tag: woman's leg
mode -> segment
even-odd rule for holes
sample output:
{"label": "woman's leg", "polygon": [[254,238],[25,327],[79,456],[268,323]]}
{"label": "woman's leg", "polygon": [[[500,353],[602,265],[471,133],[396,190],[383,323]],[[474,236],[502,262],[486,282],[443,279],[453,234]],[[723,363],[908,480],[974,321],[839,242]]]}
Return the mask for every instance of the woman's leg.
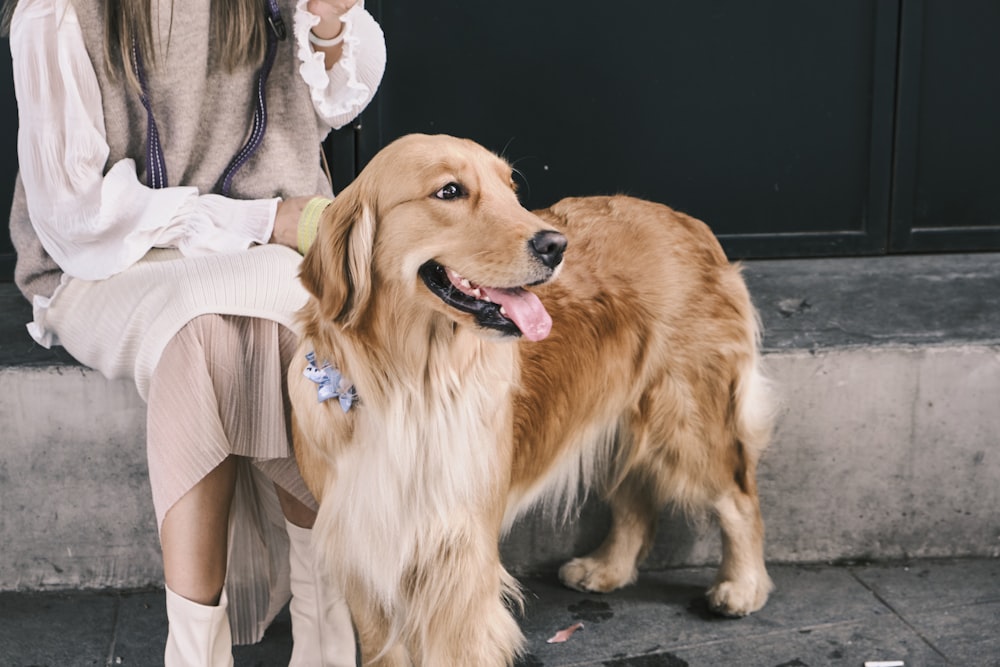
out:
{"label": "woman's leg", "polygon": [[224,585],[227,566],[227,546],[229,515],[236,481],[236,457],[229,456],[176,502],[167,512],[163,520],[160,533],[165,581],[170,589],[184,598],[203,605],[217,605]]}
{"label": "woman's leg", "polygon": [[166,667],[211,667],[232,665],[232,634],[228,616],[228,603],[223,589],[226,578],[230,511],[235,491],[238,459],[228,454],[216,399],[218,389],[208,369],[216,362],[212,343],[220,320],[210,316],[193,320],[169,341],[151,380],[147,411],[147,449],[154,502],[158,515],[166,590],[166,605],[169,628],[164,657]]}
{"label": "woman's leg", "polygon": [[[354,632],[341,595],[332,592],[314,566],[310,529],[315,518],[309,496],[288,457],[287,418],[289,409],[283,376],[298,343],[293,333],[268,321],[205,315],[192,321],[178,333],[164,351],[150,386],[148,435],[151,483],[161,531],[171,636],[177,635],[172,608],[183,618],[217,618],[198,606],[218,602],[224,613],[226,602],[223,587],[228,577],[245,577],[247,573],[227,561],[229,531],[242,529],[230,524],[230,507],[241,492],[235,492],[238,477],[249,471],[240,456],[256,459],[258,468],[277,482],[273,487],[285,517],[290,546],[293,631],[293,665],[354,665]],[[245,610],[247,600],[233,601],[238,610]],[[227,565],[240,573],[227,572]]]}
{"label": "woman's leg", "polygon": [[352,619],[344,597],[318,566],[313,543],[313,530],[296,524],[296,519],[307,519],[310,526],[315,518],[315,513],[279,489],[279,494],[286,517],[286,528],[289,539],[289,567],[292,598],[288,606],[292,622],[293,647],[289,667],[353,667],[356,663],[356,645]]}
{"label": "woman's leg", "polygon": [[[344,597],[317,565],[313,542],[313,527],[317,512],[276,483],[275,487],[285,520],[289,541],[289,566],[292,597],[288,608],[292,621],[293,647],[289,667],[353,667],[356,663],[356,648],[353,624]],[[292,332],[282,328],[279,333],[282,369],[288,369],[291,358],[298,346],[298,341]],[[290,407],[287,401],[287,389],[283,386],[286,414],[290,414]]]}
{"label": "woman's leg", "polygon": [[212,371],[234,365],[238,357],[226,351],[239,347],[239,339],[232,340],[221,316],[207,315],[193,319],[173,337],[164,350],[151,379],[147,411],[147,449],[153,495],[158,517],[166,585],[175,593],[198,604],[217,605],[225,581],[230,511],[236,485],[237,459],[232,456],[225,427],[220,417],[219,397],[235,389],[225,385],[231,374]]}
{"label": "woman's leg", "polygon": [[288,522],[298,527],[308,529],[312,528],[316,518],[316,511],[306,505],[293,495],[289,493],[275,483],[275,487],[283,514]]}

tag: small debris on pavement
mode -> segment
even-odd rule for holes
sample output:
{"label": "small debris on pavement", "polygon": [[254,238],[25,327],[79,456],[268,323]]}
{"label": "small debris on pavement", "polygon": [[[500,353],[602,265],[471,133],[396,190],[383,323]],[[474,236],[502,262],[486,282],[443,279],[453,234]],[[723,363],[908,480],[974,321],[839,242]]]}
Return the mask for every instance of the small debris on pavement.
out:
{"label": "small debris on pavement", "polygon": [[813,307],[806,298],[789,298],[780,300],[777,305],[779,312],[782,316],[787,318],[797,314],[801,314]]}
{"label": "small debris on pavement", "polygon": [[582,622],[578,622],[558,632],[546,641],[550,644],[566,642],[576,631],[584,627]]}

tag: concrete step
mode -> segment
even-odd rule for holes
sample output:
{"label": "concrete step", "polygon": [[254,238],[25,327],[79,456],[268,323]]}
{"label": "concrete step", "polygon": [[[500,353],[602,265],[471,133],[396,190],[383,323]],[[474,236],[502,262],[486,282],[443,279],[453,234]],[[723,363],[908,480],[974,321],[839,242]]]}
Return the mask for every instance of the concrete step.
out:
{"label": "concrete step", "polygon": [[[1000,254],[979,254],[746,262],[746,276],[764,324],[766,364],[783,400],[776,435],[758,473],[771,562],[792,563],[1000,555],[1000,319]],[[144,406],[129,382],[108,380],[71,360],[63,351],[38,348],[22,329],[31,311],[12,285],[0,286],[0,544],[0,590],[80,588],[132,588],[161,584],[162,575],[144,452]],[[599,543],[608,517],[597,502],[587,502],[574,523],[562,525],[536,513],[517,525],[502,547],[508,567],[518,575],[544,572]],[[666,513],[647,569],[716,563],[719,549],[715,528]]]}

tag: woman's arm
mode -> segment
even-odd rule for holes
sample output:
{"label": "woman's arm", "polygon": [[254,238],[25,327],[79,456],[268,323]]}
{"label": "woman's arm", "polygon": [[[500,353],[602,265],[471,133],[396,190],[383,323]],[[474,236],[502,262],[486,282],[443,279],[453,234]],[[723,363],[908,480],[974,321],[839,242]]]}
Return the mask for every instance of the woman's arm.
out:
{"label": "woman's arm", "polygon": [[297,54],[301,63],[299,72],[310,88],[314,105],[320,118],[333,128],[340,128],[358,116],[372,99],[382,79],[386,62],[386,50],[384,36],[376,21],[359,3],[341,16],[343,40],[340,45],[340,57],[327,69],[332,56],[311,46],[308,37],[309,31],[320,23],[321,17],[308,11],[309,0],[298,0],[294,20],[294,34],[297,41]]}
{"label": "woman's arm", "polygon": [[151,247],[177,247],[187,255],[241,250],[254,243],[266,243],[271,236],[278,199],[239,201],[215,195],[201,195],[192,187],[149,188],[138,181],[133,160],[121,160],[104,173],[109,153],[97,76],[86,51],[75,11],[69,0],[20,0],[13,16],[10,36],[14,81],[19,113],[18,158],[32,224],[47,252],[68,275],[88,279],[101,279],[122,271],[143,256]]}

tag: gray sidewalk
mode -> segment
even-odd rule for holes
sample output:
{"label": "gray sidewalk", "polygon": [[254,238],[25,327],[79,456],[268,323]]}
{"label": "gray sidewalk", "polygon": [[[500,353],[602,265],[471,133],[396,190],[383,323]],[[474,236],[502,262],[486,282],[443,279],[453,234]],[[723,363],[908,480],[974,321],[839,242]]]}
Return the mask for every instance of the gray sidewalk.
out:
{"label": "gray sidewalk", "polygon": [[[908,563],[812,566],[808,565],[774,565],[769,568],[778,588],[766,608],[757,614],[737,621],[711,616],[701,597],[714,572],[710,567],[643,572],[637,585],[606,596],[576,593],[563,588],[552,578],[523,579],[528,604],[522,621],[529,653],[519,667],[653,667],[710,666],[773,667],[864,666],[866,662],[901,661],[907,667],[950,665],[966,667],[1000,667],[1000,559],[916,560]],[[153,666],[161,664],[166,625],[162,590],[134,592],[0,593],[0,664],[5,667],[110,665]],[[237,667],[287,665],[291,633],[286,613],[273,624],[261,645],[235,649]],[[580,621],[584,625],[564,643],[547,644],[549,636]]]}

